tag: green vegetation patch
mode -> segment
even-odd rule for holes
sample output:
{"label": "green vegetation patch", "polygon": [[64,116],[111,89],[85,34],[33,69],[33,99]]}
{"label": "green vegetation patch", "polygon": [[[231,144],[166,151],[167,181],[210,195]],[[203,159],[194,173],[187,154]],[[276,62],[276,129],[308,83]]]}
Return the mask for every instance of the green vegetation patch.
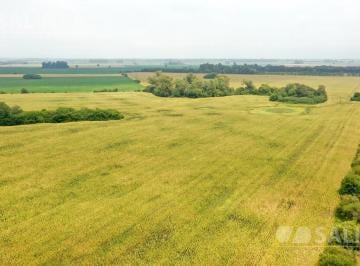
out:
{"label": "green vegetation patch", "polygon": [[360,175],[354,174],[354,165],[356,165],[360,157],[360,145],[352,164],[352,170],[343,180],[338,194],[342,195],[341,201],[336,210],[337,224],[333,230],[332,235],[329,241],[330,246],[320,255],[319,265],[357,265],[356,261],[355,252],[360,250],[359,234],[360,230]]}
{"label": "green vegetation patch", "polygon": [[152,93],[157,96],[164,97],[182,97],[195,98],[212,97],[227,96],[233,94],[233,89],[230,88],[229,83],[229,79],[224,76],[219,76],[209,81],[205,81],[200,79],[193,74],[189,74],[183,79],[174,79],[170,76],[157,72],[155,76],[149,78],[148,82],[150,85],[143,91]]}
{"label": "green vegetation patch", "polygon": [[322,253],[320,257],[319,266],[353,266],[357,265],[356,260],[354,256],[352,251],[346,250],[340,247],[336,246],[330,246]]}
{"label": "green vegetation patch", "polygon": [[45,123],[61,123],[77,121],[96,121],[119,120],[125,117],[122,114],[115,110],[107,109],[108,110],[97,109],[93,109],[83,108],[79,110],[76,110],[72,108],[59,108],[54,111],[43,110],[39,111],[23,111],[19,106],[10,107],[6,104],[0,101],[0,126],[11,126],[28,124]]}
{"label": "green vegetation patch", "polygon": [[146,87],[144,91],[152,93],[157,96],[164,97],[184,97],[193,98],[214,97],[218,97],[234,95],[259,95],[270,96],[270,101],[275,101],[291,103],[314,104],[321,103],[327,101],[327,94],[324,86],[320,85],[317,90],[303,84],[296,83],[292,83],[280,88],[272,87],[266,84],[262,84],[258,89],[252,81],[246,80],[243,81],[243,86],[235,89],[230,87],[229,78],[225,76],[215,76],[209,80],[203,80],[192,74],[188,74],[182,79],[175,79],[171,76],[162,74],[161,72],[157,72],[155,76],[150,77],[148,80],[149,86]]}
{"label": "green vegetation patch", "polygon": [[360,101],[360,92],[356,92],[351,99],[353,101]]}
{"label": "green vegetation patch", "polygon": [[309,104],[313,104],[322,103],[327,101],[327,94],[324,86],[321,86],[316,90],[306,85],[297,83],[293,83],[286,86],[280,89],[273,91],[270,97],[270,101],[275,101],[292,103]]}

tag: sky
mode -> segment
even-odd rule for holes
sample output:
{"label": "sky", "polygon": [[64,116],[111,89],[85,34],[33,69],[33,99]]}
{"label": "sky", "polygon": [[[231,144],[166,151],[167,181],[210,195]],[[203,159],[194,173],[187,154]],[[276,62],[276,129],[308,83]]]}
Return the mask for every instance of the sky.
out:
{"label": "sky", "polygon": [[292,58],[315,59],[360,59],[360,0],[354,0],[203,0],[62,0],[58,1],[46,0],[0,0],[0,58],[155,58]]}

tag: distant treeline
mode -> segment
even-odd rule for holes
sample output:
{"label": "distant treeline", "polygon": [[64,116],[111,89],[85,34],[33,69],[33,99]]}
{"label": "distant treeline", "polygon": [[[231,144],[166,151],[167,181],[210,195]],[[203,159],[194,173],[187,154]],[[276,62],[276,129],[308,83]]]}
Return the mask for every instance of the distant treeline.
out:
{"label": "distant treeline", "polygon": [[11,126],[28,124],[45,123],[60,123],[80,121],[96,121],[119,120],[125,117],[116,110],[108,109],[93,109],[83,108],[78,110],[71,108],[59,108],[53,111],[49,111],[44,109],[40,111],[23,111],[20,107],[16,106],[11,107],[4,103],[0,101],[0,126]]}
{"label": "distant treeline", "polygon": [[69,66],[67,62],[65,61],[58,61],[52,62],[48,61],[50,62],[43,62],[42,64],[42,68],[45,69],[65,69],[69,68]]}
{"label": "distant treeline", "polygon": [[318,89],[315,89],[303,84],[295,83],[289,84],[281,88],[274,87],[264,84],[258,87],[251,81],[244,81],[242,86],[235,89],[230,87],[228,77],[222,75],[212,76],[213,79],[209,80],[203,80],[191,73],[187,75],[182,79],[174,79],[173,77],[157,72],[156,74],[148,79],[149,84],[144,91],[152,93],[157,96],[164,97],[187,97],[192,98],[213,97],[217,97],[235,95],[258,95],[269,96],[271,101],[276,101],[293,103],[314,104],[325,102],[327,99],[327,94],[324,86],[320,85]]}
{"label": "distant treeline", "polygon": [[236,64],[230,65],[217,64],[213,64],[205,63],[207,64],[202,64],[197,68],[193,67],[173,68],[146,68],[142,69],[143,72],[147,72],[160,71],[171,73],[206,73],[229,74],[283,74],[306,75],[349,75],[356,76],[360,75],[360,67],[354,66],[325,66],[327,65],[319,66],[295,66],[273,65],[266,65],[264,66],[256,64],[246,64],[240,65]]}

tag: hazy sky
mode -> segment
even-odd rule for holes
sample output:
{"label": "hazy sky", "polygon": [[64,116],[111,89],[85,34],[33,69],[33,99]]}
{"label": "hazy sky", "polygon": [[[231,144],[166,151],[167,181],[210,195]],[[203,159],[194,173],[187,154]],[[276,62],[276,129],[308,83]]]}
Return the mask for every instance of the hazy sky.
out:
{"label": "hazy sky", "polygon": [[120,58],[355,58],[360,59],[360,0],[354,0],[202,0],[29,0],[0,0],[0,57],[9,57]]}

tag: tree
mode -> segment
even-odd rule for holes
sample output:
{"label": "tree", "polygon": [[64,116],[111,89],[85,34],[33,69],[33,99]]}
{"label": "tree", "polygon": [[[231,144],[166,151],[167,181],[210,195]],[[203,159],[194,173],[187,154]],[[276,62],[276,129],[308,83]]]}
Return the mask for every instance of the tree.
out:
{"label": "tree", "polygon": [[3,102],[0,102],[0,119],[7,118],[11,113],[11,109],[8,105]]}
{"label": "tree", "polygon": [[65,61],[58,61],[52,62],[48,61],[50,62],[43,62],[42,64],[42,68],[45,69],[65,69],[69,68],[69,66],[67,62]]}

